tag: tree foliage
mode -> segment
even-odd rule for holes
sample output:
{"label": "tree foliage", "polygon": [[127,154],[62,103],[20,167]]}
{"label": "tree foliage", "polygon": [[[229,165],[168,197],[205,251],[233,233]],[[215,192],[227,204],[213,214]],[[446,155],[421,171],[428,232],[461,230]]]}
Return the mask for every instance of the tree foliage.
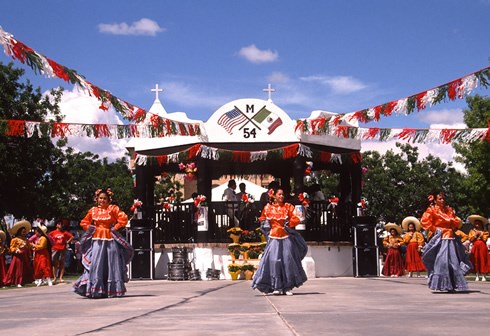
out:
{"label": "tree foliage", "polygon": [[[489,217],[490,212],[490,134],[487,134],[487,141],[476,142],[469,144],[456,143],[454,147],[458,155],[455,161],[463,163],[468,173],[467,178],[463,181],[467,190],[467,198],[469,206],[469,210],[471,214],[478,214]],[[467,97],[468,109],[464,109],[464,120],[468,128],[485,128],[490,127],[490,98],[482,97],[477,95],[473,97]]]}
{"label": "tree foliage", "polygon": [[[23,137],[7,137],[0,133],[0,215],[12,214],[17,218],[33,219],[37,217],[47,218],[62,217],[79,220],[94,203],[93,197],[96,189],[111,187],[115,194],[115,200],[123,210],[128,211],[133,202],[134,192],[131,174],[128,169],[127,158],[122,158],[111,164],[105,158],[101,160],[97,155],[89,152],[77,153],[73,148],[67,147],[66,140],[61,140],[54,144],[51,138],[43,136]],[[58,106],[63,89],[51,90],[49,95],[42,95],[40,88],[34,89],[29,81],[21,82],[24,70],[13,68],[12,64],[4,65],[0,62],[0,120],[14,119],[36,121],[45,121],[49,118],[54,121],[60,121],[62,117]]]}
{"label": "tree foliage", "polygon": [[380,221],[400,223],[407,216],[415,216],[420,217],[428,205],[427,196],[437,191],[444,191],[447,195],[447,202],[458,211],[466,212],[465,206],[462,202],[464,190],[461,182],[463,178],[462,174],[452,167],[452,163],[446,163],[431,155],[419,161],[418,149],[408,144],[395,144],[402,151],[398,154],[391,150],[382,155],[375,151],[369,151],[363,154],[363,164],[366,169],[363,178],[364,187],[363,194],[368,203],[367,214],[374,216]]}

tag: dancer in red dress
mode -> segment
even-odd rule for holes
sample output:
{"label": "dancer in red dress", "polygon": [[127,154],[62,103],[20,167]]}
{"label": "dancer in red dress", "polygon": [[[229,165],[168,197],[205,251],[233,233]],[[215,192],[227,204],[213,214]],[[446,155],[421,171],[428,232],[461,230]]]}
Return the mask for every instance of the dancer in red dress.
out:
{"label": "dancer in red dress", "polygon": [[405,261],[406,269],[409,273],[409,277],[412,277],[413,272],[417,272],[417,277],[420,277],[420,272],[426,271],[425,265],[423,263],[420,253],[425,243],[425,240],[422,234],[420,233],[421,227],[420,221],[416,218],[411,216],[405,218],[402,222],[402,227],[406,232],[403,237],[404,238],[404,242],[407,246]]}
{"label": "dancer in red dress", "polygon": [[470,259],[473,265],[473,271],[476,275],[475,281],[486,281],[487,274],[490,270],[488,252],[486,242],[489,236],[489,231],[484,228],[484,225],[488,224],[488,219],[478,215],[472,215],[468,217],[468,221],[475,226],[469,232],[468,237],[472,244],[470,255]]}
{"label": "dancer in red dress", "polygon": [[402,228],[398,225],[394,223],[387,223],[384,227],[390,234],[383,239],[383,245],[387,250],[387,255],[383,267],[382,274],[385,276],[398,277],[404,275],[404,265],[402,257],[399,248],[400,246],[404,245],[403,239],[400,235],[402,232]]}
{"label": "dancer in red dress", "polygon": [[52,274],[51,251],[51,244],[49,239],[46,234],[47,230],[46,226],[41,225],[35,229],[37,238],[36,243],[33,244],[34,254],[34,275],[35,283],[38,287],[43,284],[47,284],[48,286],[52,286]]}
{"label": "dancer in red dress", "polygon": [[27,232],[31,231],[31,223],[23,219],[22,221],[16,222],[9,232],[15,237],[11,240],[10,247],[10,252],[12,255],[12,259],[7,273],[4,279],[5,285],[14,285],[18,287],[22,287],[22,285],[33,282],[33,272],[30,261],[32,254],[30,243],[26,237]]}

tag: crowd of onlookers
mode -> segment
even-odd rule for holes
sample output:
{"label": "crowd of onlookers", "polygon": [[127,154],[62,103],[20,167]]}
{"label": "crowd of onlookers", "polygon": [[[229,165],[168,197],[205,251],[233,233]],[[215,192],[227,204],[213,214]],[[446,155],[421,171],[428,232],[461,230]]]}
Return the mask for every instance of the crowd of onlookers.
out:
{"label": "crowd of onlookers", "polygon": [[79,273],[81,269],[81,259],[80,244],[77,238],[77,233],[73,234],[69,232],[69,222],[61,219],[55,221],[55,228],[49,231],[45,220],[37,219],[32,226],[28,220],[17,221],[8,229],[0,230],[0,287],[13,286],[20,287],[33,283],[37,286],[46,285],[51,286],[58,282],[64,282],[65,269],[69,268],[72,272]]}

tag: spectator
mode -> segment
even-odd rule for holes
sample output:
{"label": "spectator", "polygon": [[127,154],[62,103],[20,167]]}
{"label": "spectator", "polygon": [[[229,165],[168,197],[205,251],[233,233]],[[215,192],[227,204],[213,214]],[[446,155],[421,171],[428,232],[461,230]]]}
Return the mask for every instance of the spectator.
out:
{"label": "spectator", "polygon": [[238,227],[239,225],[239,221],[237,217],[236,218],[236,213],[238,210],[238,202],[239,200],[235,192],[236,186],[237,188],[236,181],[232,179],[228,181],[228,186],[224,191],[222,198],[223,201],[228,202],[233,202],[230,204],[225,204],[227,214],[233,224],[233,226]]}
{"label": "spectator", "polygon": [[4,278],[6,274],[6,268],[5,259],[4,255],[6,250],[5,245],[4,246],[6,239],[6,234],[4,231],[0,230],[0,285],[3,289],[4,285]]}
{"label": "spectator", "polygon": [[64,282],[63,278],[65,270],[65,262],[67,251],[66,253],[68,244],[72,241],[73,237],[71,233],[67,232],[62,220],[61,219],[56,221],[56,229],[48,234],[52,239],[53,243],[52,246],[52,258],[54,281],[55,283],[58,277],[60,282]]}

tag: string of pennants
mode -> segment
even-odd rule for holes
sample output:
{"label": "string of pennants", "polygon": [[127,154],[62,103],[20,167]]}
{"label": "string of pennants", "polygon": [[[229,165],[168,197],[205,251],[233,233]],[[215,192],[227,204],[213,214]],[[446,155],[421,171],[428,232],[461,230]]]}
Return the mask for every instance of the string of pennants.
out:
{"label": "string of pennants", "polygon": [[161,166],[165,164],[187,162],[199,157],[204,159],[230,161],[240,163],[251,163],[251,162],[293,158],[297,156],[305,157],[308,160],[326,163],[334,162],[342,164],[343,160],[350,159],[353,163],[358,163],[362,161],[362,157],[359,151],[345,154],[339,154],[316,150],[302,144],[294,144],[274,149],[259,151],[236,151],[221,149],[200,144],[197,144],[186,150],[167,155],[151,156],[139,154],[135,155],[135,164],[144,166],[151,162]]}
{"label": "string of pennants", "polygon": [[[0,135],[26,137],[44,136],[65,138],[69,136],[84,136],[98,138],[122,139],[127,138],[155,138],[173,134],[188,136],[201,136],[201,128],[193,128],[191,124],[184,125],[167,120],[166,124],[159,127],[150,124],[146,125],[134,124],[85,124],[50,122],[42,122],[19,120],[0,120]],[[314,135],[326,135],[349,139],[379,141],[388,141],[392,140],[416,143],[432,143],[449,144],[453,142],[470,143],[486,140],[490,142],[490,128],[440,129],[389,128],[366,128],[340,125],[334,126],[328,123],[315,124],[315,120],[310,120],[306,123],[301,125],[301,131]]]}
{"label": "string of pennants", "polygon": [[162,124],[89,124],[53,122],[43,122],[20,120],[0,120],[0,135],[24,137],[44,136],[65,138],[69,136],[82,136],[98,138],[111,138],[115,139],[134,138],[153,138],[162,137],[170,135],[195,136],[202,136],[201,128],[193,124],[179,123],[166,118]]}
{"label": "string of pennants", "polygon": [[[319,124],[328,123],[338,125],[342,121],[356,121],[360,123],[377,122],[381,116],[390,116],[394,113],[398,115],[408,115],[415,111],[420,111],[436,104],[450,100],[463,99],[467,96],[480,85],[486,88],[490,85],[490,66],[458,79],[457,79],[429,90],[418,93],[405,98],[353,112],[344,114],[340,114],[326,118],[318,118],[314,121]],[[307,123],[308,119],[301,119],[296,122],[298,128]]]}
{"label": "string of pennants", "polygon": [[[479,85],[486,88],[490,85],[490,66],[473,73],[426,91],[401,99],[355,112],[317,119],[300,119],[296,121],[296,131],[301,133],[323,135],[327,134],[344,138],[385,141],[392,139],[403,140],[420,143],[431,142],[449,143],[453,141],[472,142],[485,139],[490,141],[488,129],[424,129],[356,128],[340,125],[341,121],[355,121],[363,123],[379,120],[381,116],[390,116],[394,113],[407,115],[415,111],[419,111],[447,100],[463,99]],[[160,137],[172,135],[202,135],[201,123],[191,123],[179,122],[152,114],[150,124],[146,125],[127,124],[123,125],[59,123],[49,122],[37,122],[21,120],[0,120],[0,134],[11,136],[32,136],[37,133],[54,137],[79,136],[120,138],[135,137]],[[31,67],[34,71],[50,78],[57,77],[76,85],[101,102],[99,108],[106,111],[111,106],[126,119],[138,122],[145,120],[147,111],[129,103],[96,86],[72,69],[66,67],[46,57],[14,38],[12,34],[5,32],[0,26],[0,41],[6,54]]]}
{"label": "string of pennants", "polygon": [[[108,91],[97,86],[87,80],[75,70],[71,69],[52,60],[34,50],[18,40],[14,39],[13,35],[4,31],[0,25],[0,44],[3,45],[5,54],[17,60],[33,69],[36,74],[39,73],[49,78],[57,77],[76,86],[86,92],[91,96],[95,97],[101,102],[99,109],[106,111],[112,106],[118,112],[127,120],[139,122],[145,119],[147,111],[115,96]],[[192,123],[178,122],[170,120],[169,122],[177,125],[176,130],[189,127],[195,130],[200,128],[200,123]],[[168,119],[153,114],[152,118],[161,118],[160,124],[166,124]],[[166,135],[177,135],[180,133],[171,133]]]}

